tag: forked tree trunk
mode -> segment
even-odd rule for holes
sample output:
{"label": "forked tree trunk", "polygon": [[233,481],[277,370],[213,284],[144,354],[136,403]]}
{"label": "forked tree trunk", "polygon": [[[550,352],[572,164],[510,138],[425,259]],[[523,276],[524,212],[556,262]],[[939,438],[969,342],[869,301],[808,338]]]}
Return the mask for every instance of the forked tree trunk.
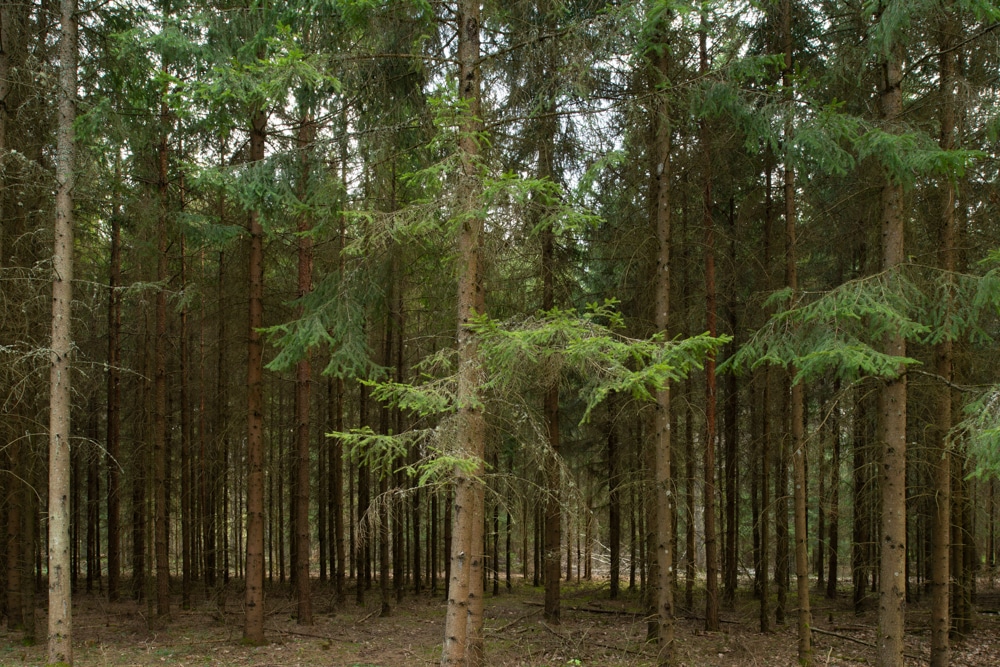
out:
{"label": "forked tree trunk", "polygon": [[59,43],[60,66],[56,164],[57,193],[55,202],[50,385],[49,441],[49,494],[48,507],[49,527],[48,663],[73,663],[70,573],[70,458],[71,364],[72,343],[71,316],[73,265],[73,205],[75,141],[73,127],[76,115],[77,75],[77,0],[61,0],[61,31]]}
{"label": "forked tree trunk", "polygon": [[[899,377],[885,379],[879,398],[879,441],[882,447],[881,466],[881,518],[877,658],[879,667],[902,667],[905,608],[906,512],[905,492],[906,484],[906,411],[907,389],[905,377],[899,367]],[[892,273],[904,264],[904,216],[901,185],[894,176],[887,174],[881,193],[882,270],[889,273],[888,280],[895,280]],[[902,114],[902,62],[900,45],[892,44],[881,63],[880,116],[890,131]],[[901,333],[886,334],[882,352],[900,358],[906,354],[906,345]]]}

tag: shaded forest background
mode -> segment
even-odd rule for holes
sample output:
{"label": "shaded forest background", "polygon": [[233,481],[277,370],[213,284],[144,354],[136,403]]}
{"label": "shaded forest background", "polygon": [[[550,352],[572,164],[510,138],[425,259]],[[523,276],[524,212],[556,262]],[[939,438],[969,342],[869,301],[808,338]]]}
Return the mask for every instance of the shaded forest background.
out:
{"label": "shaded forest background", "polygon": [[[149,601],[163,619],[235,581],[247,581],[246,640],[263,642],[264,581],[292,584],[299,623],[312,623],[311,578],[332,585],[337,606],[377,595],[386,616],[404,596],[439,595],[524,584],[544,587],[544,618],[560,622],[560,580],[606,579],[611,600],[636,590],[650,613],[650,636],[671,648],[676,608],[699,611],[711,631],[739,595],[759,600],[760,631],[798,619],[800,660],[810,661],[808,594],[812,586],[868,611],[893,596],[897,610],[879,608],[880,664],[902,664],[903,599],[932,597],[932,663],[948,664],[949,641],[972,630],[977,582],[996,568],[997,375],[999,6],[974,0],[847,2],[448,2],[339,0],[231,4],[163,1],[155,4],[87,3],[70,10],[80,29],[74,120],[72,383],[68,533],[69,577],[75,590]],[[60,91],[65,25],[50,2],[0,1],[0,366],[2,397],[0,608],[11,628],[39,638],[33,611],[48,573],[49,430],[53,262]],[[442,661],[478,660],[474,619],[468,641]],[[458,539],[477,551],[470,580]]]}

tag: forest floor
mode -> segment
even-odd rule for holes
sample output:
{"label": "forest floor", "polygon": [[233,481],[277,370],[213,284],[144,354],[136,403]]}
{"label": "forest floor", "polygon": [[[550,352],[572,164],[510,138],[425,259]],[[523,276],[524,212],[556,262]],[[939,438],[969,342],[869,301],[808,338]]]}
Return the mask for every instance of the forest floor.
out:
{"label": "forest floor", "polygon": [[[241,590],[234,584],[218,601],[199,596],[188,611],[175,607],[168,623],[154,618],[149,604],[130,601],[110,604],[99,594],[77,594],[74,599],[74,654],[77,667],[212,666],[296,667],[309,665],[364,667],[397,667],[435,664],[439,661],[445,605],[440,598],[408,596],[382,619],[377,588],[367,593],[365,606],[356,606],[352,597],[335,609],[328,585],[314,584],[315,625],[299,627],[294,620],[295,604],[285,588],[270,590],[265,647],[242,646]],[[496,666],[599,667],[642,667],[653,664],[653,646],[645,642],[646,626],[635,595],[626,593],[620,600],[609,601],[607,585],[595,581],[563,586],[562,621],[558,627],[542,622],[542,589],[518,584],[494,597],[487,593],[485,626],[487,665]],[[678,664],[694,667],[749,666],[773,667],[796,664],[796,628],[793,610],[787,624],[764,636],[757,631],[758,604],[747,595],[722,614],[722,632],[705,632],[698,611],[679,610]],[[846,590],[836,602],[813,594],[815,662],[819,666],[875,664],[875,612],[855,616]],[[974,633],[954,645],[952,666],[1000,666],[1000,590],[988,589],[980,591]],[[906,665],[927,665],[930,650],[929,617],[926,598],[907,607]],[[45,664],[44,640],[33,646],[22,645],[20,634],[0,629],[0,666]],[[37,610],[38,636],[45,637],[44,609]]]}

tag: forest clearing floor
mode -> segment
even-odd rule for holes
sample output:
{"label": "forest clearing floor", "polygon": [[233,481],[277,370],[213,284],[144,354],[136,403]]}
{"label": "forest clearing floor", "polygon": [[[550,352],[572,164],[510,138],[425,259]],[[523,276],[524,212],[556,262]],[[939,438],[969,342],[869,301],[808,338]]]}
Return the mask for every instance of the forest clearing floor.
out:
{"label": "forest clearing floor", "polygon": [[[74,595],[74,663],[79,667],[195,666],[200,665],[275,667],[321,666],[396,667],[437,664],[439,659],[446,603],[439,597],[408,595],[382,619],[377,587],[367,592],[365,606],[356,606],[352,592],[345,603],[334,606],[330,585],[314,582],[314,625],[302,627],[295,622],[295,602],[287,586],[269,588],[265,647],[242,645],[242,586],[232,581],[228,589],[209,600],[201,587],[189,611],[173,606],[171,620],[156,619],[148,602],[125,601],[111,604],[99,593]],[[551,625],[542,620],[542,589],[517,583],[510,591],[503,587],[495,598],[487,590],[485,632],[488,666],[600,667],[642,667],[653,664],[654,645],[646,642],[646,623],[635,593],[623,592],[620,600],[610,601],[606,582],[564,583],[560,625]],[[794,609],[789,611],[787,623],[766,636],[758,632],[758,603],[746,592],[731,609],[723,607],[721,632],[704,632],[703,608],[696,596],[694,611],[678,608],[678,664],[693,667],[796,665],[796,626]],[[828,600],[816,591],[813,598],[815,665],[839,666],[875,664],[875,609],[858,616],[852,609],[849,591],[843,589],[838,600]],[[973,634],[953,644],[952,666],[1000,666],[1000,590],[980,588]],[[927,665],[930,652],[928,595],[907,607],[906,665]],[[25,647],[19,635],[4,628],[0,630],[0,666],[45,664],[45,641]],[[36,626],[40,639],[45,633],[44,609],[38,609]]]}

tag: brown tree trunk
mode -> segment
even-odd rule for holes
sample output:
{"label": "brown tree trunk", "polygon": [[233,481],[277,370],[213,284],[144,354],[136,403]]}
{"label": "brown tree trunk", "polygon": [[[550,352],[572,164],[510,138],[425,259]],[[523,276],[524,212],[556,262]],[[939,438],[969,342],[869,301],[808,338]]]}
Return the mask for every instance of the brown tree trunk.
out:
{"label": "brown tree trunk", "polygon": [[168,278],[168,191],[167,170],[168,152],[167,135],[168,111],[165,101],[160,110],[161,133],[158,151],[158,189],[159,205],[157,231],[157,279],[159,286],[155,301],[155,338],[153,464],[154,498],[154,544],[156,572],[157,615],[169,618],[170,609],[169,562],[168,557],[167,460],[167,318],[166,295]]}
{"label": "brown tree trunk", "polygon": [[[297,463],[296,468],[296,563],[297,620],[299,624],[311,625],[313,621],[310,582],[310,528],[309,513],[310,479],[310,391],[311,374],[310,360],[308,354],[296,364],[295,402]],[[312,271],[313,257],[311,236],[311,219],[308,212],[300,214],[297,226],[298,235],[298,275],[297,296],[301,300],[312,291]],[[309,186],[308,173],[311,163],[309,155],[315,131],[310,118],[304,115],[299,126],[298,149],[300,153],[300,169],[299,200],[307,200]],[[304,306],[299,312],[300,318],[304,313]]]}
{"label": "brown tree trunk", "polygon": [[[952,389],[947,384],[937,387],[935,426],[933,431],[932,468],[934,495],[932,522],[930,569],[931,607],[931,667],[946,667],[950,662],[950,580],[951,486],[951,456],[946,437],[952,426]],[[952,47],[955,36],[955,23],[949,6],[940,28],[939,59],[941,106],[940,111],[941,132],[940,147],[946,151],[954,149],[955,119],[955,57]],[[938,234],[939,238],[938,263],[948,275],[956,269],[956,236],[955,191],[953,180],[947,176],[941,179],[941,205]],[[947,337],[938,344],[935,351],[936,372],[948,384],[953,378],[953,343]]]}
{"label": "brown tree trunk", "polygon": [[[879,441],[882,447],[881,468],[881,519],[877,658],[879,667],[902,666],[905,607],[906,503],[906,411],[907,389],[905,377],[899,367],[900,376],[885,380],[879,398]],[[888,174],[881,193],[882,270],[889,273],[889,280],[894,280],[892,273],[904,264],[904,216],[901,184]],[[890,132],[902,114],[901,82],[902,78],[901,47],[894,43],[887,51],[881,64],[880,101],[880,116]],[[885,336],[883,347],[884,354],[901,357],[907,353],[905,341],[900,333],[892,333]]]}
{"label": "brown tree trunk", "polygon": [[[458,455],[466,459],[469,466],[456,466],[455,470],[450,582],[441,665],[445,667],[462,664],[478,667],[482,662],[482,535],[484,500],[482,484],[485,420],[479,401],[478,376],[479,355],[477,338],[468,327],[474,314],[484,312],[484,302],[480,265],[485,223],[480,215],[463,215],[458,236],[458,268],[459,276],[457,329],[458,352],[457,425],[456,439]],[[457,7],[459,100],[465,104],[465,112],[460,121],[458,153],[462,165],[459,188],[459,211],[475,210],[482,186],[478,174],[480,117],[480,5],[478,0],[460,0]]]}
{"label": "brown tree trunk", "polygon": [[73,265],[73,212],[75,140],[73,127],[76,115],[77,75],[77,0],[61,0],[61,25],[59,45],[59,94],[56,163],[57,190],[55,203],[51,347],[49,425],[49,487],[48,514],[49,522],[48,662],[72,664],[72,616],[71,612],[69,519],[70,473],[71,358],[72,348],[71,316]]}
{"label": "brown tree trunk", "polygon": [[[806,667],[812,664],[811,623],[808,574],[807,491],[804,397],[803,382],[794,380],[790,390],[791,426],[791,444],[794,484],[794,504],[795,548],[798,612],[798,663]],[[791,119],[785,121],[784,138],[786,153],[784,169],[785,234],[786,240],[786,286],[794,296],[798,289],[796,254],[796,226],[795,177],[790,155],[793,128]],[[786,103],[792,104],[792,7],[791,0],[782,0],[782,28],[784,44],[784,66],[782,72],[782,84],[785,89]],[[796,372],[794,366],[789,372]]]}
{"label": "brown tree trunk", "polygon": [[121,386],[120,361],[121,299],[119,292],[121,269],[121,222],[117,205],[111,214],[111,245],[109,266],[108,326],[107,421],[106,431],[107,463],[107,535],[108,599],[112,602],[118,601],[120,594],[121,554],[120,517],[120,472],[121,464],[120,441],[120,425]]}
{"label": "brown tree trunk", "polygon": [[[562,537],[561,530],[561,478],[559,380],[556,376],[544,390],[543,401],[543,417],[548,446],[545,469],[544,540],[544,617],[550,624],[560,624],[560,574]],[[555,307],[555,235],[551,220],[546,219],[545,204],[536,203],[533,211],[536,226],[541,226],[541,247],[542,311],[549,311]],[[541,102],[538,147],[538,179],[550,181],[554,179],[553,164],[557,126],[555,118],[555,100],[550,94]],[[553,68],[547,57],[541,57],[537,66],[537,77],[541,82],[553,74]],[[554,29],[551,3],[542,3],[539,10],[548,29]],[[572,559],[567,555],[567,572],[571,571]]]}
{"label": "brown tree trunk", "polygon": [[[264,486],[263,407],[263,341],[259,330],[263,323],[263,234],[258,211],[250,210],[248,218],[250,239],[248,272],[249,290],[248,313],[248,373],[247,386],[248,408],[247,461],[247,503],[245,616],[244,641],[257,646],[264,642]],[[265,138],[267,119],[265,112],[259,108],[252,111],[250,119],[250,162],[255,163],[264,159]]]}
{"label": "brown tree trunk", "polygon": [[[87,453],[87,528],[86,543],[87,558],[86,589],[88,593],[92,592],[95,584],[101,588],[100,528],[100,486],[99,477],[100,453],[97,447],[90,447]],[[92,404],[90,411],[90,436],[95,444],[98,437],[97,414],[96,406]]]}
{"label": "brown tree trunk", "polygon": [[[182,609],[189,609],[191,605],[191,589],[196,563],[194,556],[195,533],[193,529],[193,493],[191,451],[192,425],[189,398],[190,348],[188,337],[188,310],[186,302],[182,306],[180,314],[180,385],[181,421],[180,427],[181,445],[181,514],[182,544]],[[181,290],[185,290],[187,278],[185,244],[183,234],[180,238],[180,270]],[[183,197],[183,181],[180,189]],[[183,200],[179,208],[183,211]]]}
{"label": "brown tree trunk", "polygon": [[[216,459],[219,472],[217,480],[213,479],[210,483],[212,489],[221,490],[221,514],[219,524],[222,555],[222,584],[228,584],[230,573],[229,510],[230,499],[229,478],[229,453],[227,360],[226,322],[227,318],[224,305],[225,267],[225,253],[221,250],[218,255],[218,273],[217,296],[218,306],[217,355],[217,382],[215,420],[215,445],[217,449]],[[225,201],[220,196],[220,219],[224,219],[222,208]]]}

